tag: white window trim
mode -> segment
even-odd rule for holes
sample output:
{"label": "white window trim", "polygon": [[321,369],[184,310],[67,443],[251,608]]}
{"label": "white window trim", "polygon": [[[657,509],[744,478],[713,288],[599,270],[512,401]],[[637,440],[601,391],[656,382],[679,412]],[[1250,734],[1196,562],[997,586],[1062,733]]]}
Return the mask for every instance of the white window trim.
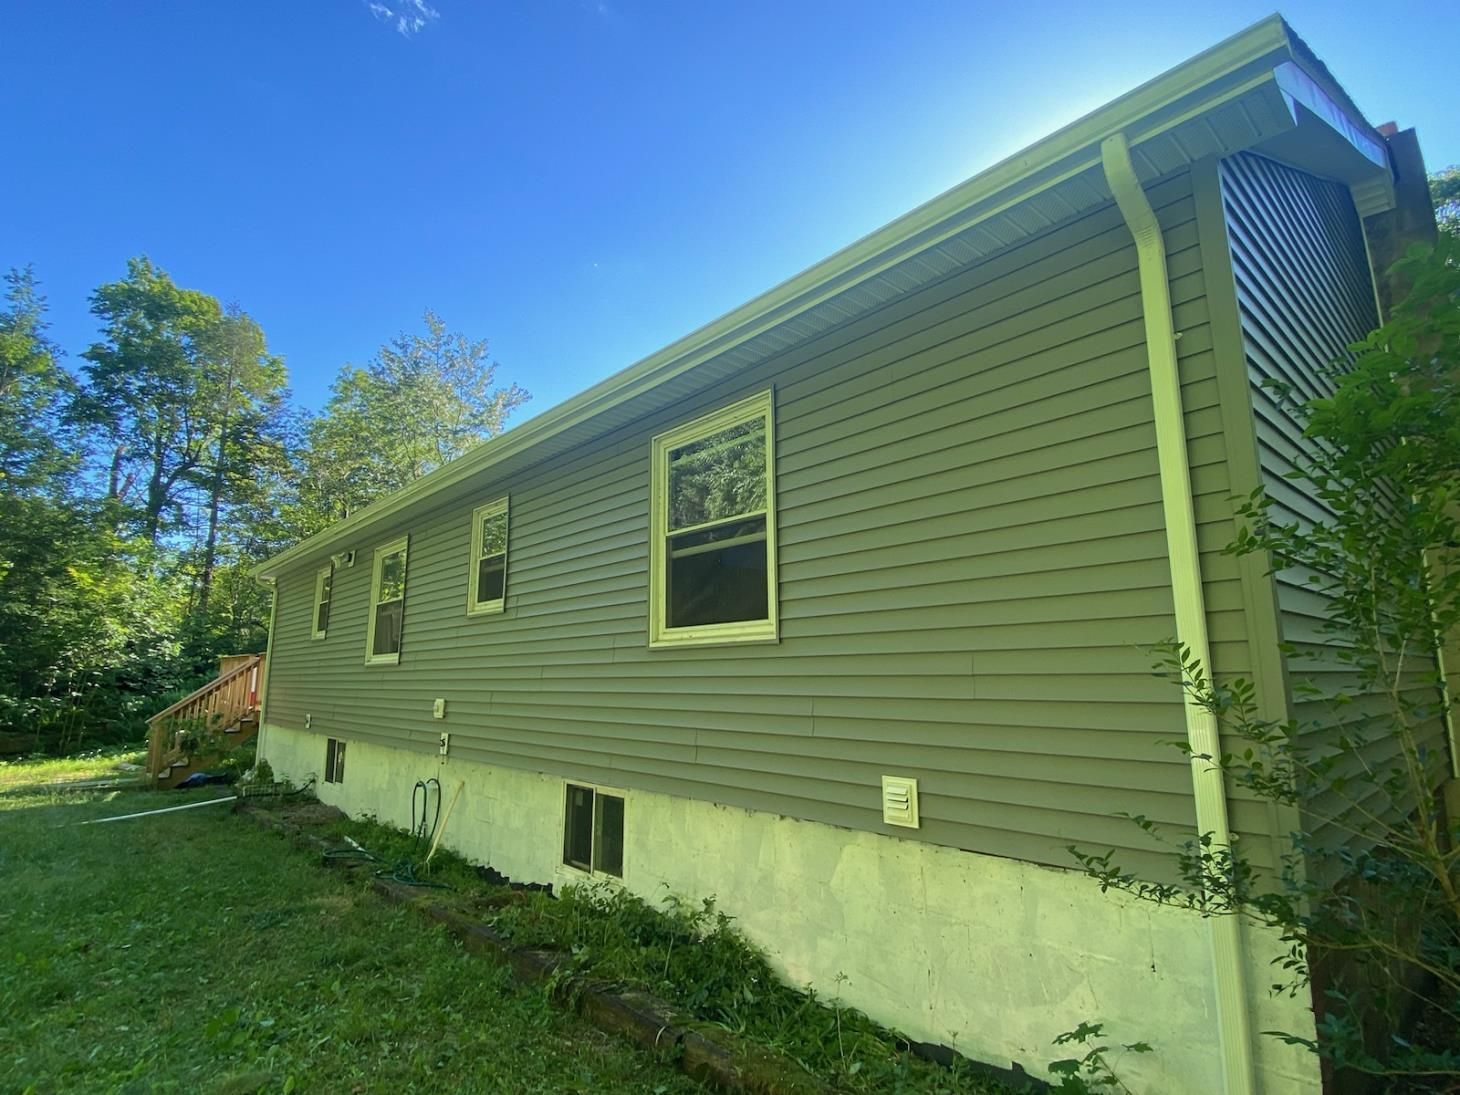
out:
{"label": "white window trim", "polygon": [[[328,623],[323,630],[318,627],[319,611],[325,582],[327,578],[332,578],[333,570],[333,564],[329,564],[317,570],[311,621],[311,639],[320,640],[327,638]],[[330,612],[333,613],[333,604],[334,588],[331,580],[330,605]]]}
{"label": "white window trim", "polygon": [[[406,585],[408,589],[408,534],[376,548],[373,555],[371,588],[365,648],[365,664],[370,665],[394,665],[399,663],[400,652],[377,655],[373,654],[378,603],[382,574],[382,563],[387,556],[399,552],[404,555],[403,564],[406,568]],[[404,603],[402,603],[402,646],[403,640]]]}
{"label": "white window trim", "polygon": [[[507,569],[510,557],[510,524],[509,495],[476,508],[472,514],[472,532],[467,605],[467,615],[501,614],[504,610],[507,585]],[[482,525],[484,520],[500,514],[506,518],[507,535],[504,540],[503,581],[503,597],[478,604],[477,600],[480,573],[479,566],[482,544]]]}
{"label": "white window trim", "polygon": [[[560,809],[557,844],[557,869],[567,876],[612,885],[624,886],[629,871],[627,853],[630,810],[630,797],[625,789],[596,783],[581,779],[564,778],[561,782]],[[607,795],[620,799],[624,807],[624,852],[623,875],[617,875],[594,868],[588,871],[563,860],[563,851],[566,840],[567,820],[567,791],[570,785],[593,790],[595,797],[593,843],[592,853],[596,860],[598,849],[598,803],[600,795]]]}
{"label": "white window trim", "polygon": [[[654,437],[651,442],[648,645],[650,649],[731,643],[778,641],[778,606],[775,449],[773,391],[767,390]],[[764,418],[766,439],[766,483],[767,618],[678,628],[666,627],[667,544],[668,534],[668,453],[676,447],[758,417]]]}

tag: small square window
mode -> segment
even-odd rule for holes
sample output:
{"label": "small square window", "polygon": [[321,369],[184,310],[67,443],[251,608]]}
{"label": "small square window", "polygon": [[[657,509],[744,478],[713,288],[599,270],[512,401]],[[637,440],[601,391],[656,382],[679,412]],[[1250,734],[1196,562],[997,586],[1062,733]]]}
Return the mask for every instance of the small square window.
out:
{"label": "small square window", "polygon": [[563,863],[587,872],[606,874],[621,878],[623,874],[624,802],[622,797],[579,785],[568,784],[566,789]]}
{"label": "small square window", "polygon": [[331,738],[326,741],[325,783],[342,783],[344,778],[346,745],[344,741]]}

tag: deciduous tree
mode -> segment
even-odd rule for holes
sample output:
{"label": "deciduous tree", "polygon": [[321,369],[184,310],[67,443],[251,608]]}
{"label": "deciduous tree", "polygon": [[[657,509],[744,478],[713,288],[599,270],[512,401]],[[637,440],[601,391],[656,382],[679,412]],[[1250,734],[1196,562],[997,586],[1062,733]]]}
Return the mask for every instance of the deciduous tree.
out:
{"label": "deciduous tree", "polygon": [[201,292],[179,288],[168,275],[143,257],[130,260],[125,279],[100,286],[92,296],[92,310],[103,326],[103,339],[84,352],[86,392],[78,404],[78,418],[103,433],[111,453],[107,477],[107,496],[135,510],[141,531],[154,546],[163,533],[181,524],[181,498],[192,477],[203,464],[216,436],[218,410],[206,347],[223,314],[217,300]]}
{"label": "deciduous tree", "polygon": [[269,353],[263,331],[252,318],[235,306],[228,309],[199,336],[206,372],[198,394],[204,404],[198,416],[209,425],[210,442],[192,480],[200,492],[206,530],[199,560],[197,610],[206,616],[218,559],[221,526],[228,513],[248,500],[257,500],[260,488],[270,480],[259,471],[282,460],[282,429],[287,380],[282,360]]}
{"label": "deciduous tree", "polygon": [[344,366],[336,378],[323,413],[306,426],[307,449],[299,473],[294,521],[305,535],[406,485],[502,431],[509,413],[530,398],[517,384],[496,385],[497,363],[489,357],[487,342],[451,332],[434,312],[425,312],[425,334],[401,334],[382,347],[366,367]]}
{"label": "deciduous tree", "polygon": [[[1110,853],[1071,849],[1102,886],[1214,916],[1243,916],[1277,931],[1290,950],[1282,965],[1289,991],[1307,990],[1314,962],[1326,963],[1329,981],[1316,1041],[1299,1033],[1283,1036],[1317,1051],[1335,1066],[1383,1079],[1384,1090],[1451,1090],[1460,1077],[1460,819],[1448,815],[1434,792],[1453,769],[1444,730],[1455,686],[1440,675],[1442,645],[1454,656],[1460,620],[1460,237],[1444,237],[1434,252],[1419,247],[1394,271],[1413,289],[1387,322],[1358,346],[1355,362],[1335,371],[1331,395],[1305,403],[1307,452],[1292,475],[1321,506],[1324,520],[1283,520],[1263,490],[1239,510],[1245,525],[1231,553],[1263,553],[1277,569],[1303,575],[1326,612],[1319,643],[1305,652],[1331,680],[1341,671],[1341,689],[1307,688],[1322,715],[1277,719],[1264,716],[1251,681],[1217,681],[1179,645],[1168,645],[1166,663],[1190,699],[1212,713],[1223,730],[1224,754],[1194,758],[1226,771],[1234,785],[1287,813],[1295,824],[1278,878],[1257,868],[1240,845],[1225,846],[1210,832],[1175,840],[1179,879],[1149,879],[1123,868]],[[1157,838],[1170,839],[1151,818],[1134,821]]]}
{"label": "deciduous tree", "polygon": [[63,413],[76,388],[73,378],[58,362],[59,352],[46,336],[45,307],[33,270],[28,267],[5,274],[4,308],[0,308],[0,493],[14,495],[57,490],[77,464],[74,446],[69,446]]}
{"label": "deciduous tree", "polygon": [[1430,195],[1435,209],[1437,223],[1441,231],[1453,235],[1460,236],[1460,165],[1454,165],[1429,175]]}

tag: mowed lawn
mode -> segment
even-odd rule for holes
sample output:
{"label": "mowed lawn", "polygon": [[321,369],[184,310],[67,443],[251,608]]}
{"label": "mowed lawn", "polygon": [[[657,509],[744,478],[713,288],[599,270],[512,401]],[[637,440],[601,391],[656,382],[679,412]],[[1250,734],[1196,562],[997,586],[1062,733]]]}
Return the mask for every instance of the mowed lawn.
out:
{"label": "mowed lawn", "polygon": [[409,910],[385,904],[224,805],[102,825],[78,826],[79,821],[218,796],[217,789],[188,793],[26,793],[24,779],[10,778],[0,800],[0,1092],[554,1092],[686,1092],[703,1090],[671,1069],[555,1008],[537,991],[517,989],[504,972],[462,950],[453,940]]}
{"label": "mowed lawn", "polygon": [[[114,781],[140,778],[135,770],[146,760],[146,750],[114,750],[97,751],[78,757],[29,761],[22,763],[0,763],[0,793],[47,784],[75,783],[90,781]],[[122,770],[121,765],[131,765],[134,771]]]}

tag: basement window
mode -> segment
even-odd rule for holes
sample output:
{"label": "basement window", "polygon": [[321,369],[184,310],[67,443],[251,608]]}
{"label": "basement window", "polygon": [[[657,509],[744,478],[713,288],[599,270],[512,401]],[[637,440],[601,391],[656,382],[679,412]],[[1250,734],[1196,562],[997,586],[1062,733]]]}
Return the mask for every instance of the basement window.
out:
{"label": "basement window", "polygon": [[367,627],[366,664],[397,664],[400,656],[406,576],[408,536],[375,549],[372,577],[371,612]]}
{"label": "basement window", "polygon": [[501,613],[505,604],[505,580],[507,560],[508,513],[508,499],[504,498],[478,508],[472,514],[472,531],[471,565],[467,610],[469,614]]}
{"label": "basement window", "polygon": [[344,778],[346,745],[344,741],[331,738],[327,740],[324,782],[329,783],[342,783]]}
{"label": "basement window", "polygon": [[774,457],[771,392],[767,391],[656,437],[651,442],[650,647],[776,639],[777,633]]}
{"label": "basement window", "polygon": [[312,639],[326,639],[329,619],[332,591],[333,565],[322,567],[317,573],[315,589]]}
{"label": "basement window", "polygon": [[587,872],[606,874],[621,878],[623,873],[624,801],[622,797],[580,785],[566,784],[563,863]]}

